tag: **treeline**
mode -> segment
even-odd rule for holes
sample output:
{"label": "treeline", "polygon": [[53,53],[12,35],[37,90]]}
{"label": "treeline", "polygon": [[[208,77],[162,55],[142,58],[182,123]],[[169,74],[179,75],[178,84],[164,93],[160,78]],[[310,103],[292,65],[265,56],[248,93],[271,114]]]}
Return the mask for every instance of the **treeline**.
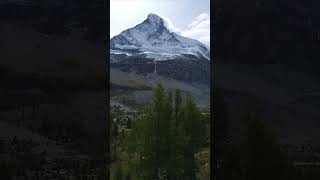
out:
{"label": "treeline", "polygon": [[197,179],[196,175],[197,171],[197,165],[194,153],[198,152],[209,143],[208,136],[207,120],[208,116],[203,115],[195,103],[190,95],[182,96],[181,92],[177,89],[174,93],[165,91],[163,87],[159,84],[155,90],[154,98],[151,103],[145,106],[139,115],[136,116],[133,127],[127,134],[123,144],[126,153],[129,161],[125,162],[125,166],[117,165],[113,179],[119,180],[120,179],[158,180],[162,179],[169,180],[176,180],[180,179],[189,180],[193,180]]}

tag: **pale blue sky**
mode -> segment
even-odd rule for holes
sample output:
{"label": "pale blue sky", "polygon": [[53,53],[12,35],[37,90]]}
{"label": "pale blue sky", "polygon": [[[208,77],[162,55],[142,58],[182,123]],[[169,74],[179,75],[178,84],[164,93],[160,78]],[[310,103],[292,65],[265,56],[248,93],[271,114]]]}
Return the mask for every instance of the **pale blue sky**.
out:
{"label": "pale blue sky", "polygon": [[210,41],[210,0],[110,0],[110,7],[111,8],[110,15],[110,36],[112,37],[118,34],[124,30],[134,26],[140,23],[147,18],[148,13],[153,13],[157,14],[165,19],[167,26],[170,30],[174,31],[184,36],[196,39],[208,45],[209,45]]}

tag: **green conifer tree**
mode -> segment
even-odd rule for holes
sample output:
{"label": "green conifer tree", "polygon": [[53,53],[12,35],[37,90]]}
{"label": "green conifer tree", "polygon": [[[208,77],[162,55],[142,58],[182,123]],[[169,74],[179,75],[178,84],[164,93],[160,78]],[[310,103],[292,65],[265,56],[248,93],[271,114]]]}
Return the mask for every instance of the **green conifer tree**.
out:
{"label": "green conifer tree", "polygon": [[185,133],[186,143],[186,145],[184,151],[184,179],[189,180],[195,180],[196,178],[196,165],[194,155],[205,141],[206,137],[206,130],[205,123],[201,121],[201,114],[198,108],[190,95],[187,95],[184,105],[183,110],[183,125]]}

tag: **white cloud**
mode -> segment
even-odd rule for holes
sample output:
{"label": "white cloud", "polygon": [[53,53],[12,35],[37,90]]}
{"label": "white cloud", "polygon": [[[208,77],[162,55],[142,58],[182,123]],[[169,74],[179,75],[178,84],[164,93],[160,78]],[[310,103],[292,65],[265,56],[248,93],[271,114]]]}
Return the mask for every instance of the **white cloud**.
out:
{"label": "white cloud", "polygon": [[181,29],[176,27],[175,27],[170,19],[171,18],[163,17],[162,15],[162,18],[164,21],[166,27],[172,32],[180,33]]}
{"label": "white cloud", "polygon": [[184,36],[191,38],[196,39],[209,46],[210,46],[210,16],[206,13],[202,13],[196,17],[194,21],[191,22],[188,26],[188,28],[181,32],[181,35]]}
{"label": "white cloud", "polygon": [[203,13],[199,15],[198,15],[194,21],[187,26],[189,27],[193,27],[197,25],[201,24],[202,21],[206,21],[209,20],[210,22],[210,17],[207,13]]}
{"label": "white cloud", "polygon": [[198,40],[208,46],[210,46],[210,16],[206,13],[202,13],[196,17],[190,24],[188,24],[187,28],[183,29],[176,27],[168,17],[162,17],[164,20],[166,26],[169,30],[177,33],[183,36]]}

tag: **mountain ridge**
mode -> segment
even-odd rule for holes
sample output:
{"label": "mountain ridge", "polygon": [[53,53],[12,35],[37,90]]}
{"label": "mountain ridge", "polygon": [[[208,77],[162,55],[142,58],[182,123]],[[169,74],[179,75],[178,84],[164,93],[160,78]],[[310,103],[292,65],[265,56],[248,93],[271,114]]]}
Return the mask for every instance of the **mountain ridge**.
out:
{"label": "mountain ridge", "polygon": [[110,45],[110,49],[121,49],[125,50],[132,49],[146,49],[154,51],[161,51],[173,53],[184,54],[192,54],[199,57],[199,53],[205,57],[210,60],[209,56],[210,50],[203,44],[197,40],[192,39],[181,36],[174,32],[170,32],[166,26],[163,19],[159,16],[153,13],[150,13],[147,18],[141,23],[133,27],[123,31],[118,35],[111,38]]}
{"label": "mountain ridge", "polygon": [[[133,27],[123,31],[118,35],[111,38],[110,45],[110,82],[116,84],[121,84],[121,90],[128,96],[132,96],[135,101],[141,103],[151,100],[152,90],[132,90],[128,91],[128,87],[131,87],[133,82],[152,88],[156,86],[157,83],[161,83],[166,90],[180,89],[192,95],[199,106],[204,107],[208,107],[209,103],[210,71],[210,66],[209,49],[198,41],[181,36],[174,32],[171,32],[165,25],[165,21],[158,15],[150,13],[146,19],[141,23]],[[119,89],[112,89],[115,95],[119,92]]]}

